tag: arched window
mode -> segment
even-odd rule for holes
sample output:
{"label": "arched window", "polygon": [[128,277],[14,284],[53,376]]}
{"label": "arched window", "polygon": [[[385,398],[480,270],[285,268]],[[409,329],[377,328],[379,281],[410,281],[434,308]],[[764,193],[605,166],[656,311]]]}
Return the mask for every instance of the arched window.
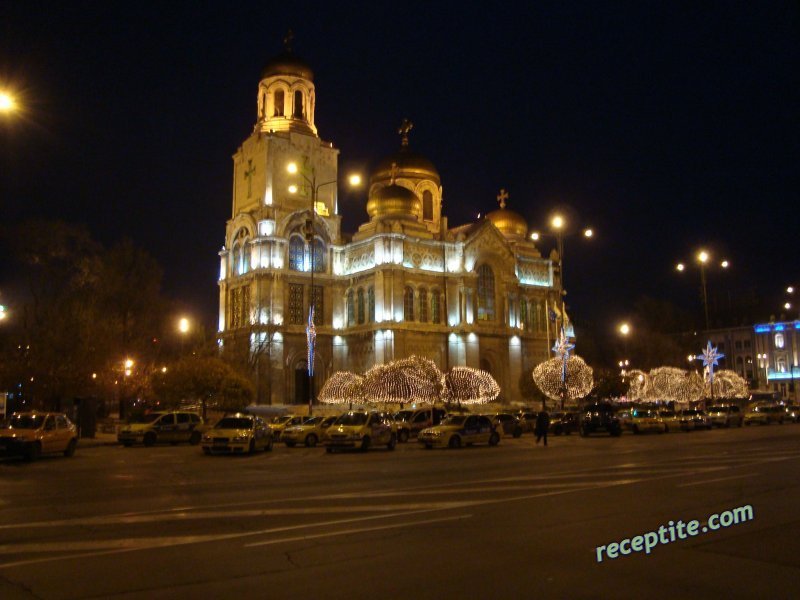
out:
{"label": "arched window", "polygon": [[359,324],[363,324],[365,321],[365,313],[364,292],[363,288],[359,288],[357,294],[357,320]]}
{"label": "arched window", "polygon": [[352,289],[348,291],[347,300],[347,325],[352,326],[355,322],[355,314],[354,297],[354,293]]}
{"label": "arched window", "polygon": [[267,95],[265,91],[261,96],[261,108],[260,115],[263,119],[267,114]]}
{"label": "arched window", "polygon": [[426,288],[419,288],[419,321],[424,323],[428,321],[428,293]]}
{"label": "arched window", "polygon": [[304,271],[305,242],[301,236],[297,235],[293,235],[290,239],[289,246],[289,266],[291,270],[298,271]]}
{"label": "arched window", "polygon": [[314,251],[313,254],[313,269],[315,273],[325,272],[325,248],[324,243],[320,240],[315,238],[313,244]]}
{"label": "arched window", "polygon": [[774,341],[775,347],[780,349],[784,348],[785,344],[784,337],[783,333],[776,333],[774,337]]}
{"label": "arched window", "polygon": [[274,103],[274,116],[279,117],[284,116],[284,90],[279,90],[275,92]]}
{"label": "arched window", "polygon": [[410,286],[406,286],[404,290],[404,321],[414,321],[414,290]]}
{"label": "arched window", "polygon": [[433,221],[433,198],[432,193],[428,190],[423,191],[423,220],[429,221]]}
{"label": "arched window", "polygon": [[294,92],[294,105],[293,118],[303,118],[304,116],[303,95],[302,91],[298,90]]}
{"label": "arched window", "polygon": [[486,321],[495,320],[495,293],[494,276],[492,268],[487,264],[483,264],[477,270],[478,279],[477,284],[478,316],[478,321]]}
{"label": "arched window", "polygon": [[438,290],[435,289],[431,291],[431,303],[432,323],[437,324],[441,323],[440,295]]}
{"label": "arched window", "polygon": [[369,322],[375,322],[375,301],[374,288],[369,286],[367,294],[368,300],[368,310],[367,310]]}
{"label": "arched window", "polygon": [[530,330],[529,316],[528,309],[528,303],[526,299],[522,298],[520,301],[520,321],[517,325],[526,330]]}

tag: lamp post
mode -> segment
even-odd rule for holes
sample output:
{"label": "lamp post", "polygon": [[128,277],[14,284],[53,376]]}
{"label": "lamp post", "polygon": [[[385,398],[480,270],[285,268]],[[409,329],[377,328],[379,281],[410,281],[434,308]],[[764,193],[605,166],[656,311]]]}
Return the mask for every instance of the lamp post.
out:
{"label": "lamp post", "polygon": [[[699,262],[700,270],[705,323],[705,328],[706,332],[710,328],[709,321],[708,300],[707,293],[706,264],[710,261],[710,254],[704,250],[699,250],[696,256],[696,260]],[[730,266],[729,260],[723,260],[719,263],[721,268],[726,269]],[[676,270],[680,272],[684,271],[686,267],[684,263],[678,263],[676,266]]]}
{"label": "lamp post", "polygon": [[[565,324],[565,298],[566,292],[565,288],[564,267],[564,237],[566,234],[567,221],[561,214],[554,214],[550,221],[550,226],[553,233],[545,234],[535,231],[530,234],[531,241],[538,241],[542,235],[550,235],[556,238],[556,246],[558,254],[560,278],[561,279],[560,306],[562,326]],[[583,236],[588,239],[592,238],[594,233],[592,228],[585,228],[582,232]]]}
{"label": "lamp post", "polygon": [[[316,335],[314,307],[315,303],[314,283],[315,261],[315,241],[314,228],[317,211],[318,191],[324,186],[337,184],[338,179],[317,183],[315,170],[312,166],[310,177],[299,168],[297,163],[292,162],[287,165],[287,171],[291,174],[300,176],[311,189],[311,209],[305,224],[305,240],[308,246],[310,254],[310,277],[309,314],[306,329],[308,358],[308,413],[310,417],[313,413],[314,385],[314,355]],[[351,174],[348,179],[351,186],[358,186],[362,182],[359,174]],[[297,185],[289,185],[289,192],[293,194],[298,192]]]}

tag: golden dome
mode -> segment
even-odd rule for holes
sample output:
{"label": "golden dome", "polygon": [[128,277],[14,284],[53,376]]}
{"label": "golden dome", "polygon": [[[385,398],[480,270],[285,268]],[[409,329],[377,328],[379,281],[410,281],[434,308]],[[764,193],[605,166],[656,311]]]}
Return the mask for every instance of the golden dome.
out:
{"label": "golden dome", "polygon": [[432,162],[423,156],[410,151],[406,145],[399,152],[382,160],[373,171],[371,178],[372,183],[391,180],[393,172],[393,165],[396,165],[395,178],[418,179],[432,180],[437,186],[441,185],[440,176]]}
{"label": "golden dome", "polygon": [[525,238],[527,234],[528,226],[524,218],[516,212],[505,208],[501,208],[487,214],[485,218],[493,223],[496,228],[506,237],[517,238]]}
{"label": "golden dome", "polygon": [[271,58],[262,70],[261,77],[263,79],[273,76],[282,75],[297,76],[313,82],[313,72],[307,63],[292,53],[290,52],[284,52],[279,55]]}
{"label": "golden dome", "polygon": [[367,211],[370,218],[381,217],[410,218],[417,218],[417,214],[421,212],[421,203],[419,199],[411,190],[393,183],[375,191],[367,204]]}

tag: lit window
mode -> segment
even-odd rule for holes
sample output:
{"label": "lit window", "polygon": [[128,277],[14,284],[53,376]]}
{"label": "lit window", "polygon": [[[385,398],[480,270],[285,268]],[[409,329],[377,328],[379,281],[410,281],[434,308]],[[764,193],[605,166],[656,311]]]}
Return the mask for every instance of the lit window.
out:
{"label": "lit window", "polygon": [[427,221],[433,221],[433,198],[432,194],[429,190],[423,191],[423,219]]}
{"label": "lit window", "polygon": [[289,322],[292,324],[301,324],[304,322],[303,313],[303,286],[299,284],[289,284]]}
{"label": "lit window", "polygon": [[315,273],[325,272],[325,247],[322,241],[316,238],[313,243],[314,252],[313,253],[313,269]]}
{"label": "lit window", "polygon": [[324,321],[324,304],[323,306],[324,291],[323,287],[314,285],[311,291],[312,302],[314,306],[314,325],[322,325]]}
{"label": "lit window", "polygon": [[375,322],[375,301],[374,288],[370,287],[367,292],[368,302],[368,318],[370,322]]}
{"label": "lit window", "polygon": [[783,333],[776,333],[774,339],[774,343],[776,348],[780,348],[780,349],[784,348],[785,342]]}
{"label": "lit window", "polygon": [[530,329],[528,307],[527,299],[520,299],[520,326],[526,330]]}
{"label": "lit window", "polygon": [[440,296],[438,290],[432,290],[431,295],[431,304],[432,322],[435,324],[439,324],[441,321]]}
{"label": "lit window", "polygon": [[279,90],[275,92],[274,116],[279,117],[284,116],[284,94],[283,90]]}
{"label": "lit window", "polygon": [[289,265],[291,270],[298,271],[304,271],[304,265],[305,243],[302,237],[298,235],[294,235],[290,238],[289,247]]}
{"label": "lit window", "polygon": [[494,277],[492,268],[489,265],[485,264],[477,268],[478,280],[477,284],[478,318],[479,321],[495,320],[495,300]]}
{"label": "lit window", "polygon": [[298,90],[294,94],[294,110],[293,117],[302,119],[304,117],[303,96],[302,92]]}
{"label": "lit window", "polygon": [[410,286],[406,286],[404,292],[404,321],[414,321],[414,291]]}
{"label": "lit window", "polygon": [[365,321],[365,313],[364,292],[363,288],[359,288],[357,294],[357,319],[359,324],[363,324]]}
{"label": "lit window", "polygon": [[424,323],[428,321],[428,294],[426,288],[420,288],[419,293],[419,321]]}

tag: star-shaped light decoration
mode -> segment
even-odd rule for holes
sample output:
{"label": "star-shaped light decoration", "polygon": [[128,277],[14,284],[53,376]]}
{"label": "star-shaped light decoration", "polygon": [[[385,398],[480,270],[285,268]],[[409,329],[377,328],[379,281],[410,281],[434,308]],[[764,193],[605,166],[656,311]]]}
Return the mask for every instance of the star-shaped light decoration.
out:
{"label": "star-shaped light decoration", "polygon": [[569,340],[565,334],[564,328],[562,326],[559,337],[552,349],[562,360],[562,373],[561,377],[562,383],[566,383],[567,362],[569,358],[570,351],[575,348],[575,344],[569,342]]}
{"label": "star-shaped light decoration", "polygon": [[703,349],[702,354],[696,357],[699,360],[703,360],[703,366],[708,369],[710,382],[713,384],[713,375],[714,367],[718,365],[718,361],[725,356],[723,353],[719,353],[717,347],[712,347],[711,341],[709,340],[705,349]]}

